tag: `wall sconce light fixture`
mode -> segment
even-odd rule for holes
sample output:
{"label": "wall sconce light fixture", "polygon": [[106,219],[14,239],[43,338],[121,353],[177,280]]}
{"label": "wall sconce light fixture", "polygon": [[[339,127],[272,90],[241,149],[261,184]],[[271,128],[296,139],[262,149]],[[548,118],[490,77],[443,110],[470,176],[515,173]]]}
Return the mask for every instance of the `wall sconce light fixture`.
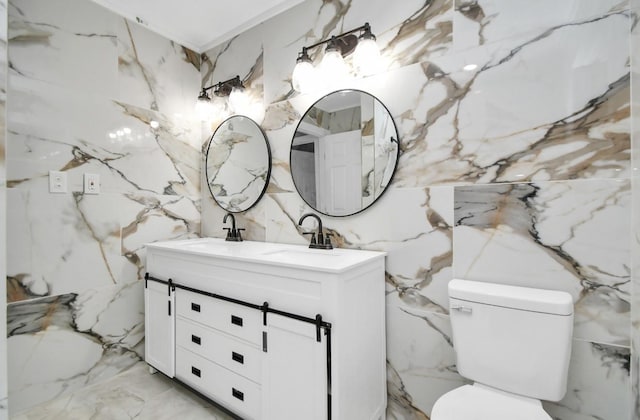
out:
{"label": "wall sconce light fixture", "polygon": [[[210,119],[212,115],[218,112],[222,112],[226,106],[225,99],[226,97],[229,106],[235,113],[243,112],[249,103],[249,98],[245,91],[244,86],[239,76],[235,76],[234,78],[214,84],[208,87],[203,88],[197,99],[196,106],[196,112],[200,120],[204,121]],[[213,88],[213,100],[207,92]]]}
{"label": "wall sconce light fixture", "polygon": [[[292,87],[297,91],[303,93],[310,92],[322,80],[342,80],[348,76],[349,70],[343,58],[353,52],[353,65],[357,74],[362,76],[371,75],[379,69],[380,63],[380,51],[376,42],[376,37],[372,34],[369,22],[364,25],[344,33],[302,48],[298,55],[292,75]],[[317,69],[313,65],[308,51],[324,44],[328,44],[321,62]],[[360,32],[359,37],[354,34]]]}

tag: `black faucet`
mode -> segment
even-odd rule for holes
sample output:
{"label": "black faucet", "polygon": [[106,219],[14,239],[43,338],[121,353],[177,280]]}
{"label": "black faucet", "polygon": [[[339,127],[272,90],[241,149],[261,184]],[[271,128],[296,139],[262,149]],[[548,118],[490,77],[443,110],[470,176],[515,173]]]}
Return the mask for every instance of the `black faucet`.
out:
{"label": "black faucet", "polygon": [[317,241],[315,232],[303,232],[304,235],[308,234],[312,235],[310,243],[309,248],[322,249],[333,249],[330,238],[331,234],[327,233],[325,236],[323,233],[322,221],[321,221],[320,217],[315,214],[311,213],[307,213],[302,215],[297,224],[301,226],[304,219],[308,217],[312,217],[316,219],[318,223]]}
{"label": "black faucet", "polygon": [[243,228],[236,228],[236,223],[234,215],[231,213],[227,213],[223,219],[223,223],[227,223],[227,218],[231,217],[232,224],[232,228],[224,228],[222,229],[227,230],[227,234],[225,240],[228,241],[233,241],[238,242],[243,241],[241,234],[241,231],[246,230]]}

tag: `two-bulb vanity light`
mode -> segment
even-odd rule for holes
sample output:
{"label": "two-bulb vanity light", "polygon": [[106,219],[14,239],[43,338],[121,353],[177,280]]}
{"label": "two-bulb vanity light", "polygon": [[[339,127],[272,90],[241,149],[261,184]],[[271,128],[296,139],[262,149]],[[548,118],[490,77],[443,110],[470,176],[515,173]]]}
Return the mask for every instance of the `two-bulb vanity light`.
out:
{"label": "two-bulb vanity light", "polygon": [[[363,26],[308,46],[303,47],[297,58],[295,67],[292,74],[292,86],[297,92],[308,93],[324,82],[345,80],[349,75],[349,69],[343,57],[353,52],[353,65],[356,75],[367,76],[379,71],[380,63],[380,51],[376,42],[376,37],[372,34],[370,24],[366,22]],[[315,68],[309,55],[309,50],[327,44],[326,50],[318,68]],[[360,31],[359,37],[353,34]]]}
{"label": "two-bulb vanity light", "polygon": [[[208,120],[213,116],[220,113],[224,113],[227,106],[237,113],[242,113],[248,106],[250,101],[243,84],[239,76],[235,76],[234,78],[203,88],[197,99],[196,106],[196,113],[202,121]],[[213,88],[213,100],[207,92]]]}

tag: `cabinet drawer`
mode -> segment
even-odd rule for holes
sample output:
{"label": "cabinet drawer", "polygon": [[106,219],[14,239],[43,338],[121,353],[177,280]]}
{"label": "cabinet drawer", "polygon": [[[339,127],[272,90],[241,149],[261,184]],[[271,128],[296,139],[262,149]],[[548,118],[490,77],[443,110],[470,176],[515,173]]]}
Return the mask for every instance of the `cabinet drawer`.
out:
{"label": "cabinet drawer", "polygon": [[218,365],[182,348],[178,348],[176,352],[176,377],[184,382],[245,418],[254,419],[259,417],[261,406],[261,390],[260,386]]}
{"label": "cabinet drawer", "polygon": [[176,322],[176,344],[249,379],[257,383],[261,383],[262,372],[263,354],[262,350],[224,334],[184,319],[178,318]]}
{"label": "cabinet drawer", "polygon": [[183,290],[179,290],[176,294],[176,315],[195,321],[237,337],[244,339],[257,345],[261,345],[262,335],[262,313],[258,310],[217,299],[212,298],[207,296]]}

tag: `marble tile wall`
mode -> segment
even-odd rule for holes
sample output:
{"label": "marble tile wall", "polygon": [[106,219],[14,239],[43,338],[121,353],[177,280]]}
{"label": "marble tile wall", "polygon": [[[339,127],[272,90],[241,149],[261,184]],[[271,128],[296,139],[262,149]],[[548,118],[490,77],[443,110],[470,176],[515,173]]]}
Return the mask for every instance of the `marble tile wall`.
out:
{"label": "marble tile wall", "polygon": [[[87,0],[11,0],[8,5],[8,93],[6,155],[7,191],[7,266],[9,401],[12,413],[126,370],[142,358],[144,345],[143,306],[144,242],[200,236],[200,123],[192,119],[192,109],[200,81],[199,55]],[[47,192],[49,170],[66,171],[69,191],[60,195]],[[100,174],[100,195],[91,195],[81,192],[84,173]]]}
{"label": "marble tile wall", "polygon": [[[4,278],[6,274],[7,253],[6,222],[7,205],[6,196],[6,124],[7,60],[7,4],[6,0],[0,0],[0,278]],[[6,315],[6,283],[0,282],[0,420],[8,418],[7,364]]]}
{"label": "marble tile wall", "polygon": [[640,10],[640,0],[630,0],[631,9],[636,17],[632,26],[630,39],[632,91],[631,89],[632,167],[631,185],[632,189],[632,215],[631,220],[632,226],[631,249],[632,296],[631,305],[631,351],[632,356],[631,363],[632,393],[633,397],[632,414],[632,419],[640,419],[640,86],[640,30],[637,17]]}
{"label": "marble tile wall", "polygon": [[[402,147],[398,170],[388,191],[368,210],[347,218],[323,217],[324,226],[334,233],[338,246],[387,251],[387,299],[388,419],[427,419],[438,396],[466,382],[456,371],[447,306],[447,283],[455,277],[569,291],[575,302],[575,329],[567,395],[561,402],[544,404],[555,420],[638,419],[637,378],[632,393],[631,365],[637,372],[638,304],[632,293],[633,260],[640,261],[631,214],[638,197],[631,157],[631,80],[630,39],[637,36],[637,0],[583,0],[526,2],[521,0],[448,0],[388,2],[381,0],[309,0],[205,53],[202,69],[202,85],[240,75],[248,84],[254,101],[262,101],[266,113],[260,121],[270,142],[273,159],[272,178],[266,195],[256,206],[238,218],[249,239],[302,244],[307,243],[296,223],[301,214],[310,210],[296,193],[289,170],[289,146],[299,119],[313,102],[332,89],[351,87],[371,92],[389,108],[398,126]],[[300,47],[358,26],[369,21],[381,47],[386,69],[375,76],[340,83],[309,95],[297,95],[290,87],[290,76]],[[222,210],[202,191],[202,235],[222,237]],[[204,144],[219,120],[203,127]]]}

